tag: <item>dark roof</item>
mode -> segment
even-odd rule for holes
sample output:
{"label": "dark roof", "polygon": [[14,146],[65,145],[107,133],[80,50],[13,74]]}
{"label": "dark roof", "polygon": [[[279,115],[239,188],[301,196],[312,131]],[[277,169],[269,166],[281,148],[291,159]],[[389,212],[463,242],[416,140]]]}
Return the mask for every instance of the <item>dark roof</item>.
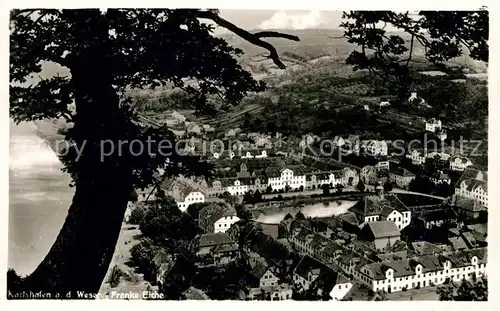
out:
{"label": "dark roof", "polygon": [[475,200],[469,198],[457,196],[456,200],[455,205],[461,208],[469,211],[476,212],[486,210],[485,207]]}
{"label": "dark roof", "polygon": [[417,254],[418,255],[428,255],[437,254],[442,252],[441,248],[429,242],[425,241],[417,241],[411,243],[413,249]]}
{"label": "dark roof", "polygon": [[398,176],[409,177],[415,177],[415,174],[403,168],[398,167],[396,168],[391,166],[389,169],[390,173]]}
{"label": "dark roof", "polygon": [[449,208],[444,208],[446,209],[439,209],[427,211],[425,211],[420,217],[426,221],[449,220],[452,219],[457,218],[457,214],[456,213],[453,209]]}
{"label": "dark roof", "polygon": [[462,181],[469,179],[471,179],[483,181],[487,183],[488,179],[487,172],[483,171],[473,168],[467,167],[462,174],[454,187],[459,188]]}
{"label": "dark roof", "polygon": [[400,236],[400,233],[396,225],[393,221],[377,221],[375,222],[371,222],[367,224],[367,225],[369,229],[372,233],[375,238],[391,237],[396,236]]}
{"label": "dark roof", "polygon": [[272,237],[273,239],[277,239],[278,237],[279,225],[277,224],[267,224],[261,223],[262,231],[265,234]]}
{"label": "dark roof", "polygon": [[375,195],[365,196],[357,203],[352,207],[349,210],[363,217],[367,216],[371,216],[380,215],[384,209],[387,207],[393,210],[397,210],[401,212],[408,211],[408,209],[399,199],[396,195],[392,194],[386,194],[383,199]]}
{"label": "dark roof", "polygon": [[232,244],[233,242],[229,236],[225,233],[208,233],[197,236],[194,241],[195,242],[197,247],[203,247],[221,245],[228,244]]}
{"label": "dark roof", "polygon": [[327,267],[318,261],[312,258],[307,255],[303,255],[294,270],[294,272],[304,278],[307,278],[308,273],[311,272],[314,274],[320,275],[319,274],[321,270],[326,268]]}

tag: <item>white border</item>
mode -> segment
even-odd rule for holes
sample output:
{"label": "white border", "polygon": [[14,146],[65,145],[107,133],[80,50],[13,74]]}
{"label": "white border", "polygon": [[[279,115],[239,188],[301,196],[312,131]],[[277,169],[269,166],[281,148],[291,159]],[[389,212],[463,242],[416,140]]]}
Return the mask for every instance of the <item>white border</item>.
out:
{"label": "white border", "polygon": [[[297,308],[312,307],[326,310],[336,308],[344,310],[357,310],[368,306],[372,310],[385,310],[395,308],[408,310],[443,309],[463,310],[493,308],[497,299],[498,287],[497,283],[498,275],[495,264],[498,260],[497,235],[500,231],[495,224],[495,219],[500,219],[495,204],[490,203],[489,218],[489,259],[489,302],[479,304],[472,303],[416,302],[390,302],[381,303],[359,302],[296,302],[292,301],[276,302],[203,301],[186,301],[182,302],[166,301],[119,301],[115,300],[77,301],[6,301],[6,287],[8,224],[8,154],[9,136],[8,89],[9,31],[7,26],[10,8],[39,7],[58,7],[77,8],[102,7],[103,1],[90,0],[82,1],[60,1],[54,0],[41,2],[33,0],[22,0],[7,4],[2,2],[0,35],[2,40],[1,51],[1,89],[0,94],[2,101],[1,117],[3,121],[0,138],[4,147],[0,149],[1,159],[0,163],[5,167],[5,175],[0,176],[0,188],[3,193],[1,197],[2,203],[0,222],[0,245],[3,250],[0,254],[0,310],[4,310],[4,304],[17,310],[26,309],[62,309],[83,310],[93,309],[104,310],[110,308],[124,310],[144,309],[150,307],[166,309],[228,308],[236,308],[240,310],[253,310],[258,307],[267,310],[279,308],[288,310]],[[393,10],[424,9],[459,10],[476,9],[486,5],[490,12],[490,51],[489,74],[489,155],[489,198],[490,202],[500,202],[497,192],[499,176],[497,157],[500,151],[498,138],[500,133],[499,88],[498,74],[500,69],[499,57],[500,53],[499,44],[494,31],[500,27],[498,6],[495,1],[481,1],[473,0],[447,1],[424,0],[414,1],[383,0],[375,1],[351,0],[347,3],[339,1],[319,1],[315,0],[303,1],[294,0],[282,1],[254,0],[243,3],[236,1],[223,0],[143,1],[121,0],[123,1],[106,1],[106,7],[144,7],[146,3],[150,7],[192,7],[230,9],[317,10],[349,10],[353,9],[374,10],[388,9]]]}

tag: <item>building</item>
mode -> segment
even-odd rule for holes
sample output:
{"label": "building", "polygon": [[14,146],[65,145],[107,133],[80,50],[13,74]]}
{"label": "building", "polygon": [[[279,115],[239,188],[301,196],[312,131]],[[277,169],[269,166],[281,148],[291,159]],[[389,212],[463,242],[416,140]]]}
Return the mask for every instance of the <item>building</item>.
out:
{"label": "building", "polygon": [[360,174],[360,178],[363,183],[368,184],[372,184],[373,180],[376,179],[377,171],[376,167],[372,166],[365,166],[361,169]]}
{"label": "building", "polygon": [[288,187],[291,189],[298,189],[300,188],[305,189],[306,185],[306,176],[302,169],[298,166],[294,166],[292,167],[283,168],[275,167],[269,167],[265,169],[264,173],[267,178],[268,184],[273,190],[284,190]]}
{"label": "building", "polygon": [[438,255],[444,252],[442,248],[435,244],[425,241],[416,241],[411,243],[411,246],[413,250],[418,256],[433,255]]}
{"label": "building", "polygon": [[171,194],[178,206],[181,211],[185,212],[190,205],[196,203],[205,203],[205,196],[202,192],[195,188],[188,185],[179,185],[175,186]]}
{"label": "building", "polygon": [[376,171],[385,170],[389,170],[390,168],[390,162],[387,160],[382,160],[384,161],[379,161],[375,166],[375,168],[378,170]]}
{"label": "building", "polygon": [[388,146],[386,142],[384,141],[371,140],[367,142],[364,142],[364,153],[368,155],[376,157],[383,156],[387,156],[388,152]]}
{"label": "building", "polygon": [[186,132],[189,134],[198,134],[198,135],[202,133],[202,127],[194,122],[191,122],[187,123],[186,121]]}
{"label": "building", "polygon": [[207,233],[223,233],[227,231],[231,226],[239,220],[237,216],[236,210],[231,206],[225,205],[212,204],[207,206],[200,210],[199,215],[199,226]]}
{"label": "building", "polygon": [[482,212],[487,212],[487,208],[476,200],[469,198],[455,195],[453,202],[459,215],[464,216],[468,218],[479,218]]}
{"label": "building", "polygon": [[448,174],[443,173],[443,171],[439,171],[429,177],[430,181],[434,183],[435,184],[440,184],[444,183],[451,184],[451,179]]}
{"label": "building", "polygon": [[335,136],[333,142],[333,144],[334,146],[339,148],[343,146],[345,143],[344,139],[340,136]]}
{"label": "building", "polygon": [[332,288],[331,287],[330,296],[334,300],[339,301],[343,299],[352,288],[353,286],[353,282],[348,279],[341,273],[337,273],[335,278],[334,281],[335,281]]}
{"label": "building", "polygon": [[168,181],[164,182],[161,186],[167,196],[171,196],[176,202],[178,206],[181,211],[186,211],[189,205],[196,203],[205,203],[205,197],[206,189],[197,184],[190,180],[183,178],[178,178],[172,181]]}
{"label": "building", "polygon": [[264,299],[273,301],[288,300],[292,298],[293,290],[293,288],[288,284],[284,283],[279,285],[275,286],[266,287],[262,288],[262,294],[264,298]]}
{"label": "building", "polygon": [[440,227],[444,224],[457,224],[458,217],[456,212],[449,208],[440,208],[442,209],[428,210],[424,211],[419,217],[423,222],[426,229],[431,229],[434,227]]}
{"label": "building", "polygon": [[214,152],[212,153],[212,157],[215,159],[228,159],[233,160],[231,159],[235,158],[236,154],[234,151],[230,150],[226,150],[224,151],[218,152]]}
{"label": "building", "polygon": [[137,188],[136,190],[135,188],[135,192],[137,195],[137,202],[143,202],[150,201],[148,202],[154,201],[157,199],[156,192],[154,188],[155,187],[148,187],[144,189]]}
{"label": "building", "polygon": [[312,258],[307,255],[303,255],[301,259],[293,271],[293,283],[302,291],[308,291],[314,281],[320,276],[321,268],[326,269],[326,267],[322,264],[316,260]]}
{"label": "building", "polygon": [[268,151],[266,150],[257,150],[253,149],[255,150],[241,150],[240,153],[240,157],[243,159],[262,158],[267,158],[268,154]]}
{"label": "building", "polygon": [[449,162],[450,168],[450,170],[457,171],[463,171],[468,167],[473,165],[473,164],[468,158],[464,157],[451,157]]}
{"label": "building", "polygon": [[425,130],[427,131],[434,132],[438,132],[440,131],[442,127],[442,122],[439,120],[434,118],[430,118],[432,119],[427,120],[425,126]]}
{"label": "building", "polygon": [[403,168],[396,168],[392,167],[389,171],[389,181],[397,186],[398,188],[407,189],[409,188],[409,185],[412,180],[415,179],[416,175],[409,171]]}
{"label": "building", "polygon": [[419,106],[423,105],[422,106],[426,105],[426,103],[424,99],[417,95],[417,92],[411,92],[410,96],[408,99],[408,103]]}
{"label": "building", "polygon": [[362,230],[362,233],[365,238],[372,243],[373,248],[379,251],[383,250],[387,247],[393,246],[396,242],[401,240],[400,232],[394,221],[377,221],[373,222],[370,222],[365,225]]}
{"label": "building", "polygon": [[410,159],[413,165],[423,165],[425,162],[426,158],[426,154],[425,150],[421,149],[414,149],[416,150],[412,150],[409,154],[406,154],[406,158]]}
{"label": "building", "polygon": [[232,129],[231,129],[225,133],[225,136],[230,138],[232,137],[236,137],[240,132],[241,134],[241,129],[239,128],[234,128]]}
{"label": "building", "polygon": [[205,233],[207,234],[198,235],[192,242],[191,246],[198,259],[196,263],[200,266],[222,266],[235,261],[239,255],[239,249],[237,244],[225,233]]}
{"label": "building", "polygon": [[366,285],[374,291],[396,292],[405,289],[410,289],[441,285],[448,279],[454,282],[459,282],[464,279],[470,279],[474,275],[479,278],[482,275],[486,275],[487,253],[487,248],[480,248],[478,249],[468,250],[442,255],[433,255],[421,256],[410,259],[391,261],[378,262],[357,266],[356,269],[359,273],[353,274],[358,281]]}
{"label": "building", "polygon": [[179,121],[179,123],[184,123],[186,121],[186,117],[180,113],[176,111],[174,111],[171,113],[171,117]]}
{"label": "building", "polygon": [[471,168],[467,168],[459,179],[455,185],[455,195],[460,197],[465,198],[471,199],[476,201],[485,207],[488,207],[488,190],[487,173],[480,170],[475,169]]}
{"label": "building", "polygon": [[254,253],[250,253],[251,258],[249,258],[248,263],[250,267],[249,277],[248,282],[249,286],[261,288],[270,287],[279,285],[279,279],[276,275],[268,265],[264,258]]}
{"label": "building", "polygon": [[205,124],[203,124],[202,127],[203,132],[206,133],[211,133],[215,131],[215,127],[214,129],[211,125]]}
{"label": "building", "polygon": [[378,195],[365,196],[348,210],[356,215],[357,225],[361,228],[367,223],[379,221],[393,221],[399,230],[401,230],[410,224],[411,220],[411,212],[399,199],[396,195],[392,194],[384,195],[383,187],[379,186],[376,190]]}

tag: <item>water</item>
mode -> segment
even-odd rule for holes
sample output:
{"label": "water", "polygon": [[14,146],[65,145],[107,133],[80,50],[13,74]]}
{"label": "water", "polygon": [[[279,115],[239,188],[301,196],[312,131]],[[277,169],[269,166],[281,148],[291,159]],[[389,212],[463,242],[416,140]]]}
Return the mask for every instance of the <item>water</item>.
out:
{"label": "water", "polygon": [[285,216],[289,213],[293,215],[299,211],[303,213],[305,217],[318,218],[323,218],[330,217],[344,213],[357,202],[355,201],[350,201],[343,200],[339,201],[332,201],[323,203],[323,202],[307,205],[303,207],[299,208],[286,208],[286,207],[275,212],[267,212],[264,214],[262,214],[255,220],[261,223],[270,224],[279,224],[283,220]]}
{"label": "water", "polygon": [[40,138],[34,134],[36,127],[33,123],[23,123],[17,126],[11,121],[10,128],[9,191],[9,230],[8,267],[15,269],[18,274],[23,275],[31,273],[43,259],[49,250],[61,228],[67,213],[75,189],[69,187],[70,177],[61,171],[62,166],[52,149]]}

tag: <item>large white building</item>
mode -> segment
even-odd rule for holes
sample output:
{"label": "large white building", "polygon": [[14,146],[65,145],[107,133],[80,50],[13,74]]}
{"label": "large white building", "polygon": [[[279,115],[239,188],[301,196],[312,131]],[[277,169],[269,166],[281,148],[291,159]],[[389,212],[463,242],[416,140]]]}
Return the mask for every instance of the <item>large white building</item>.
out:
{"label": "large white building", "polygon": [[292,167],[284,168],[281,169],[277,167],[269,167],[265,169],[265,173],[268,181],[268,185],[274,190],[279,190],[286,189],[287,185],[291,189],[299,189],[301,186],[304,190],[306,187],[306,174],[297,166]]}
{"label": "large white building", "polygon": [[487,253],[486,247],[443,255],[435,255],[421,256],[414,259],[411,259],[363,264],[356,266],[352,265],[350,271],[355,279],[368,286],[374,291],[396,292],[405,289],[410,289],[426,287],[443,284],[448,279],[454,282],[459,282],[464,279],[470,279],[474,275],[479,278],[482,275],[486,275]]}
{"label": "large white building", "polygon": [[455,185],[455,195],[460,197],[464,197],[478,202],[485,207],[488,207],[488,188],[487,173],[477,169],[467,168],[462,175]]}

